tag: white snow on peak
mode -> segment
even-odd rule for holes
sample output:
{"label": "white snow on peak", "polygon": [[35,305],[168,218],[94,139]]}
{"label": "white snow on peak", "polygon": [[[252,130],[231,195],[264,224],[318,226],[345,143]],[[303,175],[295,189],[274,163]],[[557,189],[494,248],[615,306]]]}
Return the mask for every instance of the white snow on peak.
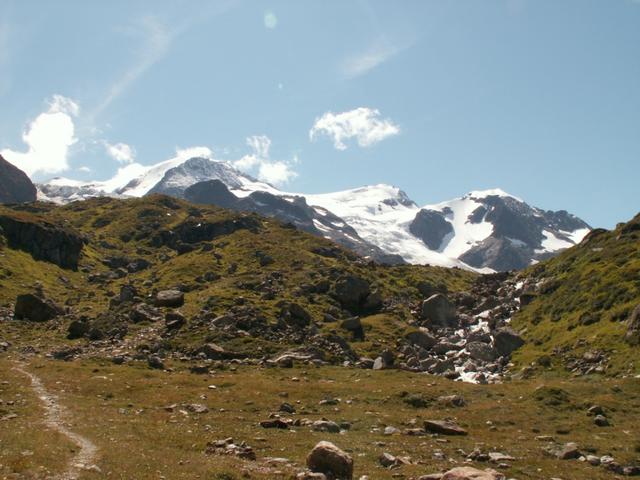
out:
{"label": "white snow on peak", "polygon": [[62,186],[79,187],[85,185],[85,182],[80,181],[71,179],[64,177],[54,177],[47,182],[48,184],[56,186]]}
{"label": "white snow on peak", "polygon": [[415,217],[420,208],[408,198],[404,192],[397,187],[384,184],[378,184],[334,193],[314,195],[306,195],[308,205],[323,207],[340,217],[353,227],[362,238],[379,247],[388,253],[401,255],[408,262],[418,264],[426,264],[449,267],[455,266],[467,269],[473,269],[457,259],[437,251],[430,250],[422,241],[411,234],[409,230],[409,225]]}
{"label": "white snow on peak", "polygon": [[471,193],[459,198],[433,205],[425,206],[423,209],[439,211],[445,213],[445,219],[450,222],[453,228],[453,235],[450,235],[448,243],[441,245],[440,249],[441,253],[448,257],[457,258],[474,246],[480,243],[492,234],[493,230],[493,225],[482,218],[478,223],[470,223],[469,216],[477,209],[484,205],[475,199],[487,198],[486,196],[472,195],[474,192]]}

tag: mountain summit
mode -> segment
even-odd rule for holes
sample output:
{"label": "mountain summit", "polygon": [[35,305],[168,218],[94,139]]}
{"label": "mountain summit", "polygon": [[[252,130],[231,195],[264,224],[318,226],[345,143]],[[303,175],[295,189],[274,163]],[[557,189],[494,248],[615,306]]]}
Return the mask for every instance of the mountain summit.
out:
{"label": "mountain summit", "polygon": [[546,211],[529,205],[522,200],[499,189],[473,191],[457,199],[420,207],[398,187],[381,184],[332,193],[312,195],[286,192],[241,172],[230,163],[201,157],[171,159],[149,167],[131,165],[110,181],[82,183],[60,178],[38,185],[40,198],[60,203],[100,196],[139,197],[156,192],[201,203],[212,204],[241,211],[252,211],[290,223],[303,230],[335,241],[366,257],[386,263],[410,263],[462,268],[487,272],[520,269],[576,244],[591,230],[588,224],[565,211]]}

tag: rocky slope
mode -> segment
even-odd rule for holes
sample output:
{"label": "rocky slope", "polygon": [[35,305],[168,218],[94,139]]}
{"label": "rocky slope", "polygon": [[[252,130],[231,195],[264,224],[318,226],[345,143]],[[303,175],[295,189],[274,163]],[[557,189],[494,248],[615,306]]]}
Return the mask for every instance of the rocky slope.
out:
{"label": "rocky slope", "polygon": [[26,174],[0,156],[0,203],[19,203],[34,202],[36,199],[36,188]]}
{"label": "rocky slope", "polygon": [[[199,184],[198,195],[208,203],[229,201],[218,197],[221,186],[208,182],[218,179],[236,198],[254,197],[246,202],[234,202],[235,208],[244,208],[294,224],[308,232],[334,240],[362,255],[381,262],[393,263],[402,262],[464,268],[484,272],[520,269],[574,245],[591,229],[586,223],[564,211],[555,212],[540,210],[500,190],[472,192],[458,199],[420,208],[400,189],[387,185],[378,185],[322,195],[310,195],[285,192],[240,172],[230,164],[202,157],[188,158],[178,157],[149,167],[134,164],[122,169],[114,179],[104,182],[80,183],[65,179],[55,179],[39,186],[41,197],[60,203],[103,195],[119,197],[136,197],[159,192],[183,199],[187,189]],[[292,203],[289,209],[284,202]]]}
{"label": "rocky slope", "polygon": [[[376,369],[397,368],[475,382],[496,382],[509,370],[511,363],[568,368],[576,373],[628,374],[637,371],[637,306],[640,302],[638,218],[612,232],[594,231],[579,246],[520,273],[478,275],[464,270],[407,265],[385,266],[369,262],[327,240],[255,214],[190,203],[165,196],[153,195],[139,199],[96,198],[59,207],[44,203],[0,208],[3,231],[0,237],[0,317],[46,321],[45,330],[18,319],[10,324],[29,343],[37,334],[48,352],[57,357],[96,356],[126,361],[145,358],[153,366],[175,357],[196,365],[203,360],[232,360],[261,365],[288,365],[297,361],[330,362]],[[230,203],[257,199],[234,197],[218,183],[220,197]],[[186,196],[201,194],[195,186]],[[64,256],[59,253],[60,244],[68,247]]]}
{"label": "rocky slope", "polygon": [[[508,320],[518,306],[512,294],[513,282],[495,299],[495,290],[507,281],[507,276],[482,277],[457,269],[411,266],[383,266],[370,263],[331,242],[256,215],[188,203],[165,196],[152,195],[143,199],[125,200],[98,198],[61,207],[43,203],[0,209],[0,220],[20,218],[21,231],[33,234],[13,237],[5,230],[0,263],[0,299],[7,320],[15,316],[27,340],[39,329],[23,319],[51,322],[44,333],[51,354],[58,357],[89,356],[140,358],[141,353],[153,363],[176,356],[197,363],[204,358],[280,364],[307,359],[380,369],[393,367],[437,373],[472,381],[493,381],[504,371],[512,350],[520,346],[519,335],[508,328]],[[60,262],[57,256],[42,256],[40,251],[51,251],[61,243],[68,244],[75,263]],[[68,345],[65,336],[75,340]]]}

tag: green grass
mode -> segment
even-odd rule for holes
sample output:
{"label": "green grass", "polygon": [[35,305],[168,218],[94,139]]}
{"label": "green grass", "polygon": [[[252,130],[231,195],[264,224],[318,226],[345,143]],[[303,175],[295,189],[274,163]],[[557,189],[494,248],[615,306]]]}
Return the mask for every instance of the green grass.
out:
{"label": "green grass", "polygon": [[[514,326],[526,331],[527,345],[516,353],[515,360],[522,365],[535,361],[541,356],[550,354],[556,349],[566,349],[571,355],[579,357],[587,350],[597,349],[606,352],[610,357],[608,374],[640,373],[640,349],[627,345],[624,341],[628,318],[633,308],[640,304],[640,215],[628,223],[619,225],[615,230],[598,234],[552,259],[534,266],[522,273],[522,277],[532,278],[542,284],[538,297],[514,317]],[[561,366],[557,356],[552,356],[556,367]]]}
{"label": "green grass", "polygon": [[[574,461],[562,461],[546,456],[541,449],[547,444],[535,439],[540,435],[551,435],[560,443],[572,441],[599,455],[610,454],[623,464],[637,460],[638,432],[631,427],[640,421],[640,386],[636,380],[606,381],[568,380],[554,376],[490,386],[455,383],[441,378],[398,371],[369,371],[336,367],[280,369],[238,368],[217,371],[212,377],[186,373],[185,366],[175,362],[171,373],[150,370],[144,366],[118,366],[96,361],[62,362],[34,359],[30,367],[73,414],[73,428],[100,446],[99,467],[108,478],[171,479],[219,478],[226,473],[240,479],[245,471],[253,478],[289,478],[303,467],[307,452],[320,440],[330,440],[354,456],[356,477],[366,474],[375,479],[389,479],[397,472],[410,477],[436,472],[464,462],[465,454],[478,447],[485,451],[498,451],[517,457],[505,474],[518,479],[536,479],[549,477],[611,479],[611,473]],[[43,431],[35,415],[24,418],[20,444],[14,444],[12,431],[0,429],[5,458],[20,458],[19,450],[28,449],[39,452],[38,460],[31,459],[29,465],[11,461],[11,469],[23,473],[41,463],[54,472],[59,464],[59,442],[42,442]],[[292,418],[314,420],[322,418],[351,422],[351,429],[342,434],[317,433],[306,425],[283,431],[263,429],[258,425],[284,401],[293,404],[298,412]],[[421,425],[422,420],[451,418],[468,429],[468,437],[444,437],[397,435],[385,436],[381,433],[388,424],[403,429]],[[245,441],[255,449],[258,459],[254,462],[204,454],[207,442],[232,436],[237,442]],[[376,458],[383,452],[410,457],[416,464],[389,471],[379,466]],[[597,428],[585,410],[594,403],[605,407],[613,427]],[[188,414],[164,409],[169,404],[204,403],[210,410],[204,414]],[[458,408],[440,405],[435,398],[456,393],[464,397],[468,406]],[[404,400],[412,394],[431,399],[426,408],[416,408]],[[269,467],[266,457],[286,457],[294,467]],[[30,393],[25,383],[13,376],[15,387],[28,399]],[[328,397],[341,399],[337,405],[319,405],[320,400]],[[440,450],[453,461],[433,459],[435,450]],[[9,371],[11,362],[0,359],[0,371]],[[556,398],[555,389],[564,392],[559,403],[546,401]],[[476,462],[477,467],[484,468],[490,465]],[[94,478],[95,474],[88,472],[85,478]]]}

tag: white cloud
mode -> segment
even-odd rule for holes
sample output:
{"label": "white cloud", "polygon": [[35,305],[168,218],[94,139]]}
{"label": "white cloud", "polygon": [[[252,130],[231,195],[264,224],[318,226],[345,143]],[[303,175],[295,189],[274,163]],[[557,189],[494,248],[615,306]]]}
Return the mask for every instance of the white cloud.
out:
{"label": "white cloud", "polygon": [[260,165],[258,173],[258,178],[272,184],[277,185],[285,184],[297,176],[297,173],[293,171],[288,163],[280,161],[276,161],[274,162],[264,162]]}
{"label": "white cloud", "polygon": [[413,45],[413,41],[400,44],[391,43],[383,39],[380,39],[373,43],[365,50],[356,54],[349,56],[342,62],[341,69],[344,76],[349,79],[357,77],[367,73]]}
{"label": "white cloud", "polygon": [[182,149],[180,148],[176,148],[176,160],[187,160],[196,157],[204,158],[213,159],[213,154],[212,150],[208,147],[204,146],[196,146]]}
{"label": "white cloud", "polygon": [[129,164],[134,162],[135,158],[135,150],[130,146],[128,144],[122,143],[111,144],[107,142],[103,142],[108,155],[118,162],[122,164]]}
{"label": "white cloud", "polygon": [[253,152],[244,156],[232,164],[240,170],[247,172],[255,171],[259,179],[275,185],[279,185],[286,184],[298,175],[292,168],[292,164],[299,162],[296,156],[292,162],[270,160],[271,139],[265,135],[255,135],[247,138],[246,142]]}
{"label": "white cloud", "polygon": [[336,114],[328,112],[317,118],[309,133],[311,141],[323,134],[333,139],[335,148],[339,150],[347,149],[346,141],[354,138],[360,147],[368,147],[400,132],[400,127],[388,119],[382,119],[378,110],[365,107],[361,107],[353,110]]}
{"label": "white cloud", "polygon": [[48,109],[36,117],[26,128],[23,133],[22,138],[27,147],[27,152],[21,152],[10,149],[3,149],[0,153],[4,158],[24,171],[27,175],[32,176],[36,173],[57,173],[69,169],[68,159],[69,148],[77,142],[73,117],[78,116],[79,108],[76,102],[60,95],[54,95],[49,103]]}
{"label": "white cloud", "polygon": [[78,171],[85,173],[89,173],[92,172],[91,168],[90,168],[87,166],[82,166],[78,168]]}

